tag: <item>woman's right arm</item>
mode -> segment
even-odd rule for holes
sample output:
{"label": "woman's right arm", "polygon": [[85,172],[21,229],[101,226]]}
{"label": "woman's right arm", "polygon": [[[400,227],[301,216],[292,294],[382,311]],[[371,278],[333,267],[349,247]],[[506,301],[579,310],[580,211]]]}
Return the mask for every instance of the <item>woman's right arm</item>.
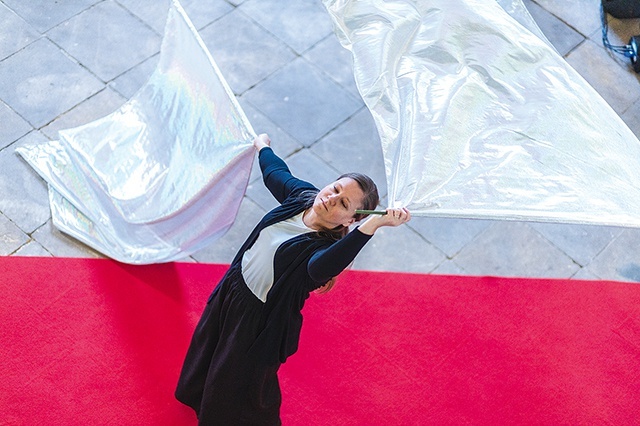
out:
{"label": "woman's right arm", "polygon": [[285,162],[281,158],[276,155],[270,147],[270,138],[265,134],[260,134],[254,141],[254,145],[258,152],[258,157],[265,185],[277,200],[281,204],[292,191],[300,187],[307,189],[313,188],[313,186],[293,176]]}

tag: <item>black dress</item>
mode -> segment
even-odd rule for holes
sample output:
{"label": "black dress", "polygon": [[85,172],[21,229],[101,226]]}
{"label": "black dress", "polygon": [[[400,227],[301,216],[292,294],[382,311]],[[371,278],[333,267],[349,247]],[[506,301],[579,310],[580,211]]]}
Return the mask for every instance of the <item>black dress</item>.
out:
{"label": "black dress", "polygon": [[259,159],[265,184],[281,205],[265,215],[238,252],[229,269],[212,293],[194,333],[181,373],[176,392],[177,399],[196,410],[200,425],[279,425],[281,397],[277,374],[280,364],[297,350],[302,321],[301,310],[310,292],[325,284],[330,278],[339,274],[354,258],[370,237],[356,229],[337,242],[314,232],[303,234],[285,241],[277,249],[274,260],[274,281],[264,303],[246,286],[241,270],[242,256],[254,243],[263,228],[301,213],[306,208],[299,195],[306,190],[318,191],[312,184],[293,177],[285,163],[268,148],[260,150]]}

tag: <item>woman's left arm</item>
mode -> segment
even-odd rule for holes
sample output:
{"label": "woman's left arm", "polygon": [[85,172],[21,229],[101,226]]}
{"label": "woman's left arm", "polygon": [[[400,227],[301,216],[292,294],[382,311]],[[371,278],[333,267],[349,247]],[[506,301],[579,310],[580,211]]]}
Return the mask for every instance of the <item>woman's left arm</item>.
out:
{"label": "woman's left arm", "polygon": [[336,276],[342,272],[354,259],[364,246],[378,229],[384,226],[398,226],[409,221],[411,216],[407,209],[401,208],[399,209],[387,209],[387,215],[377,215],[369,217],[364,223],[352,231],[343,238],[329,247],[314,254],[311,259],[308,265],[308,270],[309,274],[314,281],[319,283],[323,283]]}

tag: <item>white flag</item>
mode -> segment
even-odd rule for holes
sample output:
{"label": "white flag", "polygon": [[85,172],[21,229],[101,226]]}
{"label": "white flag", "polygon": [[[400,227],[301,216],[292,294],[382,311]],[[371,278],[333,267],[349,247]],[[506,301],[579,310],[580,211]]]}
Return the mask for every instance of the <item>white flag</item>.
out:
{"label": "white flag", "polygon": [[77,128],[60,131],[58,141],[17,148],[19,152],[49,184],[53,222],[58,228],[108,256],[126,263],[141,264],[164,262],[183,258],[206,246],[225,233],[232,224],[247,186],[255,151],[252,145],[255,133],[195,29],[177,1],[173,0],[168,16],[158,66],[148,82],[123,106],[108,116]]}

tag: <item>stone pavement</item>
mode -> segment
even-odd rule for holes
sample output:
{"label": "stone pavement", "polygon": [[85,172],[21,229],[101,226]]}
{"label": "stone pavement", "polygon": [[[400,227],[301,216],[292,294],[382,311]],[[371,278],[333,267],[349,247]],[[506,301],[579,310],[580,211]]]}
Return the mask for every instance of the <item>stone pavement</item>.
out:
{"label": "stone pavement", "polygon": [[[20,143],[57,139],[57,131],[88,122],[114,111],[140,87],[156,65],[168,0],[77,0],[60,3],[52,0],[0,0],[0,255],[31,256],[100,257],[98,253],[56,230],[51,222],[46,185],[13,151]],[[358,94],[351,73],[350,54],[339,46],[320,0],[183,0],[183,4],[258,133],[269,132],[275,151],[286,159],[295,174],[323,186],[342,172],[355,170],[370,174],[385,191],[381,154],[373,121]],[[639,229],[499,221],[417,218],[397,229],[382,229],[353,264],[358,269],[455,274],[600,279],[640,281]],[[638,136],[640,132],[640,83],[627,60],[602,48],[599,0],[530,0],[525,3],[547,37],[572,66],[602,95]],[[185,261],[229,263],[238,247],[262,214],[275,205],[255,172],[235,224],[223,238]],[[639,20],[610,20],[612,44],[626,44],[631,35],[640,34]]]}

